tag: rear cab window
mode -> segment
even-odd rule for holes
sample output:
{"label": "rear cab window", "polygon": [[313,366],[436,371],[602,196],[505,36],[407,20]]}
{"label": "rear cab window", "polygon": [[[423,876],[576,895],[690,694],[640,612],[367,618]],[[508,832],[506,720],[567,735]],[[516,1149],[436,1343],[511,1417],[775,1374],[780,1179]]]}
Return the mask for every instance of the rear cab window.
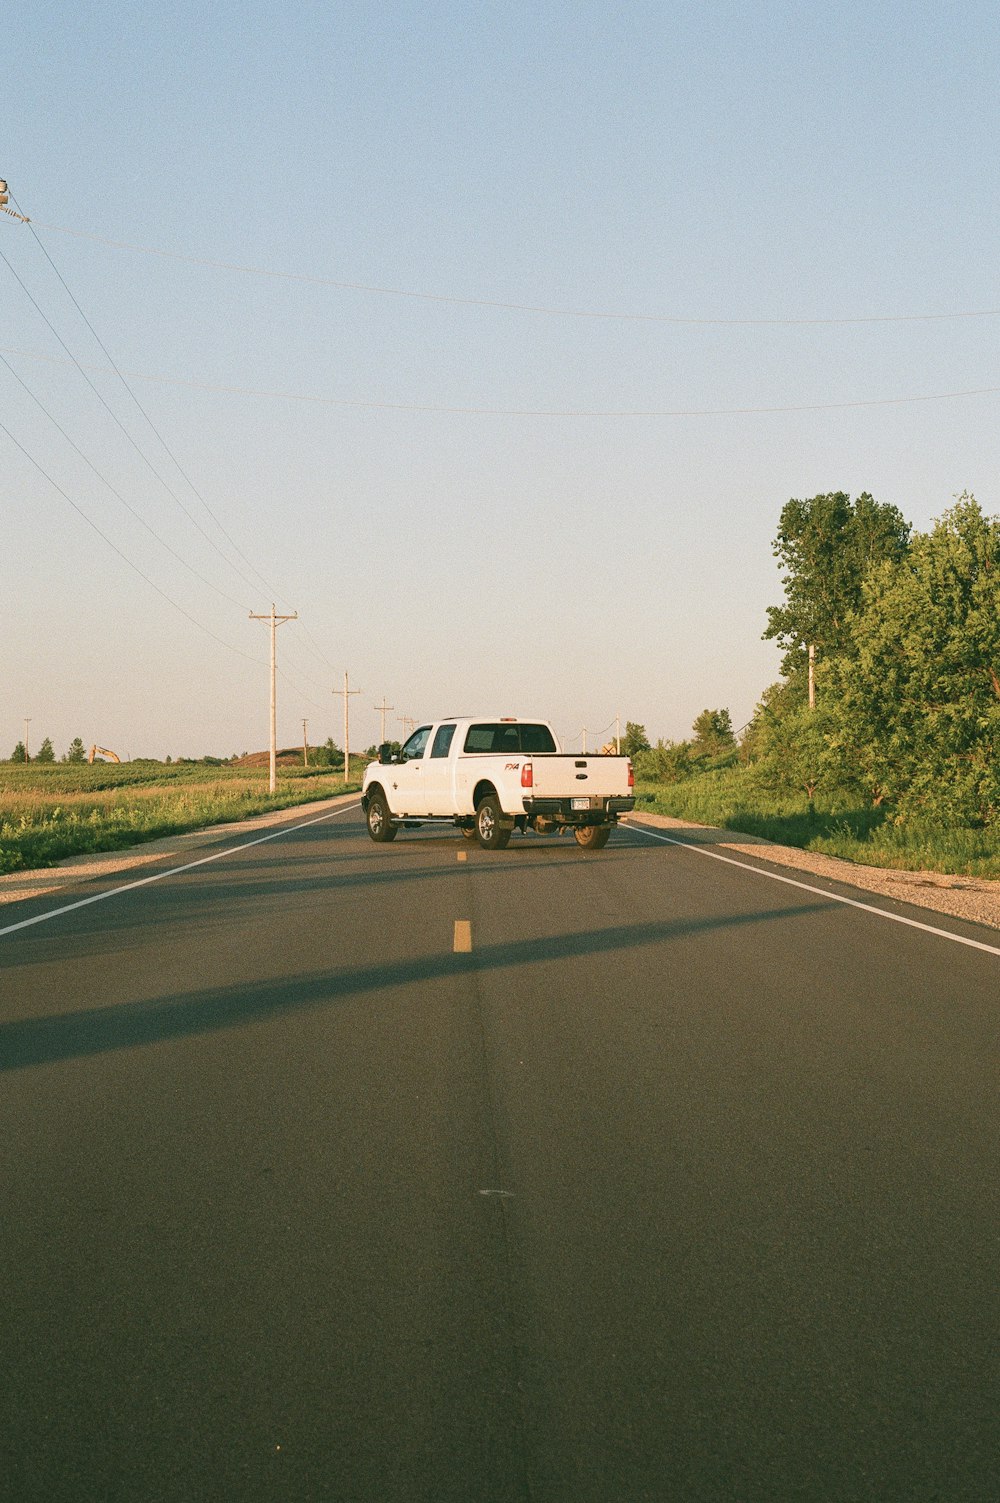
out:
{"label": "rear cab window", "polygon": [[554,753],[556,749],[552,735],[548,727],[542,724],[525,723],[515,724],[496,722],[485,722],[471,725],[466,734],[463,752],[475,754],[491,753],[495,754],[522,753],[537,754]]}

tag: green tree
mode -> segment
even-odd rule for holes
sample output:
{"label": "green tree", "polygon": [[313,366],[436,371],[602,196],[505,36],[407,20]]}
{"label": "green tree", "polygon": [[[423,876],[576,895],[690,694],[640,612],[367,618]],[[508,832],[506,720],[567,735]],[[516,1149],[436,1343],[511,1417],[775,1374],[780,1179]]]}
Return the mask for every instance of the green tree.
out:
{"label": "green tree", "polygon": [[25,746],[23,741],[19,741],[16,745],[9,760],[13,763],[26,763],[28,759],[27,756]]}
{"label": "green tree", "polygon": [[637,775],[640,779],[670,784],[678,782],[692,774],[694,767],[691,756],[691,743],[686,741],[676,742],[659,739],[654,747],[641,752],[637,756],[635,766]]}
{"label": "green tree", "polygon": [[806,704],[805,683],[797,677],[775,682],[765,690],[743,735],[740,745],[740,760],[746,764],[752,764],[766,754],[770,741],[771,722],[782,719]]}
{"label": "green tree", "polygon": [[920,815],[972,823],[1000,821],[1000,518],[987,518],[973,497],[964,493],[927,534],[916,534],[907,556],[872,573],[853,624],[854,656],[837,669],[839,713],[846,745],[875,797],[891,799],[903,819]]}
{"label": "green tree", "polygon": [[850,619],[861,604],[863,582],[869,571],[885,562],[897,562],[905,555],[909,542],[909,527],[896,507],[876,502],[868,493],[861,494],[853,504],[846,492],[834,492],[804,500],[790,499],[782,510],[772,552],[779,561],[785,597],[783,605],[768,607],[768,625],[762,638],[776,640],[784,652],[782,671],[788,678],[802,671],[809,644],[829,657],[851,648]]}
{"label": "green tree", "polygon": [[855,767],[847,746],[837,695],[831,686],[833,675],[829,664],[818,666],[819,691],[816,709],[810,709],[800,685],[785,680],[773,684],[765,691],[739,746],[740,761],[747,767],[752,784],[777,795],[804,792],[811,803],[819,792],[830,798],[849,796],[853,801],[860,793]]}
{"label": "green tree", "polygon": [[86,761],[86,753],[82,740],[77,735],[70,744],[64,760],[69,763],[82,763]]}
{"label": "green tree", "polygon": [[42,742],[36,757],[36,761],[42,763],[51,763],[55,762],[55,755],[52,742],[50,738],[46,737]]}
{"label": "green tree", "polygon": [[310,750],[315,765],[342,769],[344,761],[343,752],[334,743],[332,737],[328,737],[324,743]]}
{"label": "green tree", "polygon": [[695,756],[714,758],[735,749],[736,744],[729,709],[706,709],[699,714],[693,724],[694,737],[692,751]]}
{"label": "green tree", "polygon": [[650,745],[644,725],[627,721],[625,729],[625,734],[621,742],[621,748],[622,754],[634,758],[638,753],[649,750]]}

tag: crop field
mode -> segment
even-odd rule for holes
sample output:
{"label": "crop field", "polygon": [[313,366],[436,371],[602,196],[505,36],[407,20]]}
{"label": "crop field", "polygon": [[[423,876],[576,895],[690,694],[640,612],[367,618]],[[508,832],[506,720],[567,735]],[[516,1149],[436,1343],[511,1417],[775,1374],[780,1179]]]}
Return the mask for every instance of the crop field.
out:
{"label": "crop field", "polygon": [[242,820],[252,815],[322,799],[359,788],[364,760],[352,758],[352,780],[345,784],[342,769],[279,767],[275,795],[268,793],[268,767],[208,766],[199,763],[49,764],[0,764],[0,874],[53,865],[71,855],[123,849],[145,841],[213,825]]}

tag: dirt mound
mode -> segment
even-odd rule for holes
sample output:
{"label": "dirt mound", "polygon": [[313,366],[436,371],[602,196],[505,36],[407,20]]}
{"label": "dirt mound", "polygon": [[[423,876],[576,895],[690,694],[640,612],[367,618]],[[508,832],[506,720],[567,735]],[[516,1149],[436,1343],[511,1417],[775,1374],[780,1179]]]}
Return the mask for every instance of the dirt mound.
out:
{"label": "dirt mound", "polygon": [[[295,748],[277,749],[276,754],[276,765],[302,765],[303,757],[302,746]],[[231,765],[248,767],[269,766],[270,752],[266,750],[258,752],[249,753],[239,758]]]}

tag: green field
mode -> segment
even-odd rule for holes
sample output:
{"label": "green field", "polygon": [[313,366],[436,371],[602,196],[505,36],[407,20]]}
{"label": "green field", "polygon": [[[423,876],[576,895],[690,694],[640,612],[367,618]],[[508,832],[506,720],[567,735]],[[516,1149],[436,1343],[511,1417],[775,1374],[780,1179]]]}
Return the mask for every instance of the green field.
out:
{"label": "green field", "polygon": [[53,865],[71,855],[123,849],[146,841],[204,827],[241,820],[260,813],[323,799],[359,788],[365,759],[351,757],[352,780],[345,784],[342,772],[325,767],[309,768],[279,767],[275,795],[268,793],[268,768],[177,763],[136,762],[120,764],[0,764],[0,874]]}
{"label": "green field", "polygon": [[896,822],[890,809],[824,803],[818,798],[812,807],[804,795],[780,797],[768,794],[755,785],[752,769],[731,767],[696,775],[672,784],[641,782],[637,783],[637,810],[657,812],[688,821],[760,836],[778,843],[814,851],[870,866],[1000,879],[1000,829],[956,827],[921,821]]}

